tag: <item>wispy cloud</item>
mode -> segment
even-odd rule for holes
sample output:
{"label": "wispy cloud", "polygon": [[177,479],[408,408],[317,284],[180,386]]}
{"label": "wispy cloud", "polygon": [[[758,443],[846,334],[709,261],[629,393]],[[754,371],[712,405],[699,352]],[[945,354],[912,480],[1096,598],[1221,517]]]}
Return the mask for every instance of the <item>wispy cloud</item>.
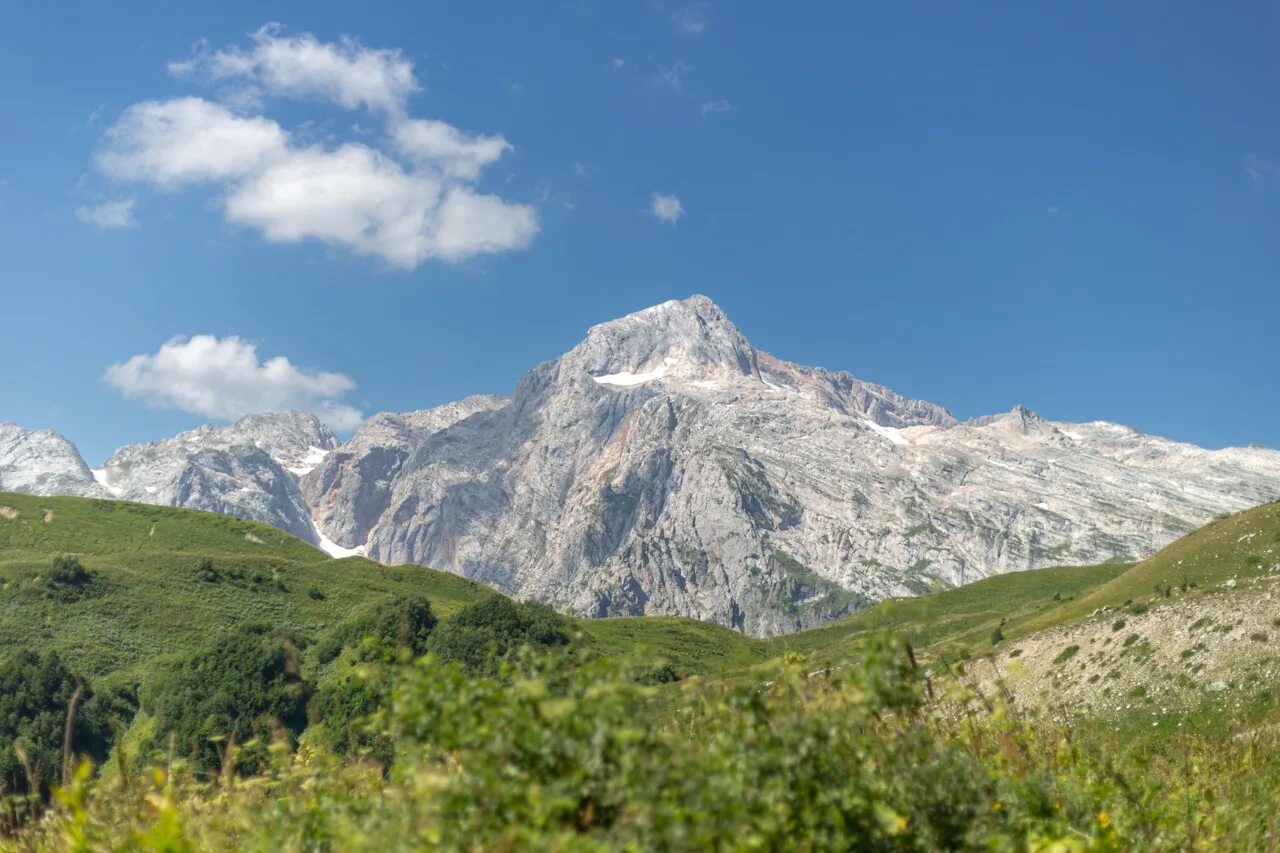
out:
{"label": "wispy cloud", "polygon": [[1251,183],[1257,188],[1263,188],[1280,181],[1280,166],[1275,163],[1256,154],[1250,154],[1245,161],[1245,171]]}
{"label": "wispy cloud", "polygon": [[298,409],[310,411],[339,431],[350,431],[364,419],[360,411],[340,399],[355,388],[355,383],[344,374],[297,367],[282,355],[260,361],[255,344],[235,336],[221,338],[208,334],[170,339],[153,354],[139,354],[107,368],[102,380],[130,399],[140,399],[151,405],[230,421],[246,414]]}
{"label": "wispy cloud", "polygon": [[705,2],[698,2],[678,10],[671,16],[672,24],[678,32],[691,35],[700,35],[706,30],[709,18],[710,6]]}
{"label": "wispy cloud", "polygon": [[682,61],[677,60],[670,65],[659,68],[653,79],[654,84],[659,87],[668,89],[673,92],[678,93],[683,92],[685,77],[692,71],[692,67]]}
{"label": "wispy cloud", "polygon": [[675,194],[668,194],[654,193],[651,200],[650,211],[653,216],[661,222],[674,225],[684,214],[684,209],[681,201]]}
{"label": "wispy cloud", "polygon": [[705,101],[702,103],[700,108],[702,115],[706,116],[721,113],[731,112],[733,108],[729,101],[722,99]]}
{"label": "wispy cloud", "polygon": [[319,98],[332,101],[347,109],[363,108],[390,113],[404,112],[408,97],[421,88],[414,74],[412,63],[397,50],[369,48],[346,36],[335,43],[322,43],[309,33],[287,36],[279,23],[270,23],[251,34],[249,48],[231,47],[210,52],[206,43],[198,44],[190,59],[169,63],[169,71],[176,76],[206,77],[211,80],[232,80],[257,89],[270,96],[292,98]]}
{"label": "wispy cloud", "polygon": [[626,64],[626,60],[623,58],[613,58],[605,65],[605,70],[608,72],[616,72],[622,69]]}
{"label": "wispy cloud", "polygon": [[119,200],[108,201],[95,205],[78,207],[75,212],[76,218],[86,224],[104,228],[129,228],[137,225],[137,221],[134,215],[135,199],[128,198]]}
{"label": "wispy cloud", "polygon": [[[410,61],[397,50],[368,48],[351,38],[325,44],[309,34],[285,36],[278,25],[268,25],[250,35],[250,46],[213,50],[202,43],[188,60],[169,64],[175,76],[232,84],[232,106],[195,96],[141,102],[130,107],[104,135],[96,163],[107,177],[170,191],[197,184],[217,187],[226,221],[255,229],[269,241],[287,243],[315,240],[411,269],[430,259],[457,261],[476,255],[525,248],[539,230],[534,208],[475,191],[482,171],[513,148],[502,135],[470,135],[440,120],[410,117],[407,100],[421,88]],[[337,144],[309,140],[304,126],[292,133],[253,106],[272,98],[323,100],[349,110],[363,109],[384,120],[389,147],[353,141]]]}

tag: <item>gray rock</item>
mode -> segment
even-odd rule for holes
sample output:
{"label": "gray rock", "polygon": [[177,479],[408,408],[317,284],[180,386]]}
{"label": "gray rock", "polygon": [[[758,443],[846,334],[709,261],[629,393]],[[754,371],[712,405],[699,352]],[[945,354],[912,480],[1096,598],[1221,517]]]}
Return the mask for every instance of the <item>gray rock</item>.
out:
{"label": "gray rock", "polygon": [[0,491],[20,492],[41,495],[101,496],[106,494],[95,482],[92,473],[73,444],[63,436],[49,429],[29,431],[7,421],[0,423]]}
{"label": "gray rock", "polygon": [[1266,449],[1201,450],[1107,423],[1073,425],[1050,422],[1023,408],[959,425],[945,409],[839,373],[792,364],[755,350],[709,299],[669,302],[593,328],[579,347],[525,375],[510,400],[495,400],[415,433],[385,414],[304,481],[322,528],[337,541],[383,561],[425,563],[587,615],[646,613],[682,615],[735,626],[754,634],[772,634],[820,623],[875,600],[959,584],[1008,570],[1143,557],[1221,511],[1240,509],[1277,496],[1280,454]]}
{"label": "gray rock", "polygon": [[320,463],[339,443],[334,434],[310,413],[288,412],[279,414],[249,415],[228,426],[206,425],[166,440],[123,447],[110,457],[96,476],[115,498],[203,510],[267,522],[315,544],[318,538],[296,478]]}

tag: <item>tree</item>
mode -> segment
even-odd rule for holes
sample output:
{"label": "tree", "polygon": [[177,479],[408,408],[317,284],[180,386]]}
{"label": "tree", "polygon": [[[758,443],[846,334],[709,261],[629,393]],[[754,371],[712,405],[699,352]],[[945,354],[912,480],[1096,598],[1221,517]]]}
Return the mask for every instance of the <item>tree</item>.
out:
{"label": "tree", "polygon": [[231,630],[163,670],[143,694],[143,707],[155,716],[155,742],[162,745],[172,736],[179,753],[191,757],[198,769],[208,772],[222,769],[228,753],[233,752],[233,770],[246,774],[260,771],[266,763],[268,742],[279,732],[293,737],[305,730],[311,687],[302,677],[299,647],[293,637],[273,633],[264,626],[245,626]]}
{"label": "tree", "polygon": [[569,639],[563,618],[550,608],[539,604],[521,604],[499,596],[492,596],[468,607],[438,627],[428,642],[428,649],[442,659],[462,663],[474,672],[492,671],[495,663],[523,646],[546,647],[568,644]]}
{"label": "tree", "polygon": [[[73,755],[85,755],[100,762],[110,749],[112,737],[111,718],[116,715],[128,715],[128,710],[110,696],[96,697],[85,681],[74,674],[54,651],[20,650],[0,663],[0,785],[8,792],[36,793],[47,797],[50,786],[61,781],[65,747]],[[67,742],[69,710],[72,718]]]}
{"label": "tree", "polygon": [[398,650],[406,650],[412,657],[426,653],[428,639],[437,624],[437,620],[428,600],[420,595],[408,598],[388,599],[366,613],[347,620],[335,627],[314,649],[315,659],[324,664],[336,659],[345,647],[360,645],[363,659],[391,659]]}

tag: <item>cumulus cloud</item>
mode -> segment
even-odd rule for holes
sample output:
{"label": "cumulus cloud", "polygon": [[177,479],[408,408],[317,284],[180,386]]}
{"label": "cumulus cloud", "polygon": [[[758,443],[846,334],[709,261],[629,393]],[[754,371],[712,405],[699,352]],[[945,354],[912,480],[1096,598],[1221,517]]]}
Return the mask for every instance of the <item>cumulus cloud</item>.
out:
{"label": "cumulus cloud", "polygon": [[408,97],[421,88],[413,72],[413,65],[398,50],[369,48],[346,36],[336,43],[322,43],[309,33],[292,36],[282,35],[282,26],[273,22],[250,34],[251,46],[247,49],[234,47],[211,52],[206,45],[200,45],[189,60],[169,63],[169,71],[176,76],[193,76],[216,80],[237,80],[273,96],[293,98],[325,98],[347,109],[363,108],[391,113],[403,112]]}
{"label": "cumulus cloud", "polygon": [[240,179],[287,155],[289,148],[288,134],[275,122],[263,117],[241,117],[220,105],[195,97],[186,97],[164,101],[145,101],[127,108],[118,122],[107,131],[96,163],[105,174],[121,180],[151,183],[163,189],[173,189],[191,183]]}
{"label": "cumulus cloud", "polygon": [[497,160],[513,146],[502,136],[468,136],[445,122],[434,120],[410,119],[396,123],[392,129],[392,137],[399,151],[415,161],[438,168],[447,176],[474,182],[484,167]]}
{"label": "cumulus cloud", "polygon": [[709,4],[705,2],[699,2],[677,10],[672,16],[672,22],[678,32],[693,35],[701,35],[706,29],[710,12]]}
{"label": "cumulus cloud", "polygon": [[127,398],[143,400],[152,405],[230,421],[246,414],[297,409],[311,411],[339,432],[354,430],[364,418],[359,410],[342,402],[340,398],[355,388],[355,383],[343,374],[298,368],[282,355],[259,361],[256,345],[235,336],[222,338],[205,334],[188,338],[176,337],[163,344],[155,354],[140,354],[107,368],[103,378],[107,384],[121,391]]}
{"label": "cumulus cloud", "polygon": [[664,223],[674,224],[680,219],[684,212],[680,199],[674,195],[654,193],[651,202],[650,211],[655,218]]}
{"label": "cumulus cloud", "polygon": [[258,230],[268,241],[284,243],[316,240],[410,269],[432,258],[448,261],[527,247],[539,231],[535,209],[475,190],[481,172],[513,147],[502,135],[470,135],[440,120],[409,117],[406,111],[408,97],[420,89],[410,62],[397,51],[367,48],[348,38],[334,44],[318,42],[310,33],[286,38],[274,24],[251,35],[251,47],[213,51],[201,46],[190,60],[170,65],[175,74],[241,82],[270,97],[323,98],[347,109],[365,108],[385,117],[387,149],[360,142],[320,144],[292,134],[269,116],[245,114],[243,91],[236,93],[233,107],[195,96],[134,104],[105,133],[96,159],[99,171],[113,179],[150,185],[165,192],[200,183],[217,186],[226,221]]}
{"label": "cumulus cloud", "polygon": [[99,205],[78,207],[75,212],[76,217],[83,223],[105,228],[126,228],[135,226],[138,222],[134,216],[135,198],[124,199],[104,202]]}

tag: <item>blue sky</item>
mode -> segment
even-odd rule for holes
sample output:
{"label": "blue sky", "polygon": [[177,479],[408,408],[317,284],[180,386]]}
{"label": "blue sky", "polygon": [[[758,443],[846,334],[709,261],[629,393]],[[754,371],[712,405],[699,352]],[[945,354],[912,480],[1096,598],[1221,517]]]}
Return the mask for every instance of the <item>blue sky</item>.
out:
{"label": "blue sky", "polygon": [[1210,446],[1280,442],[1280,8],[1273,3],[870,4],[713,3],[409,3],[368,10],[313,3],[125,4],[9,4],[0,33],[0,365],[0,418],[65,432],[95,465],[119,444],[158,438],[261,402],[300,401],[346,423],[358,412],[423,408],[475,392],[507,392],[526,369],[575,345],[590,324],[700,291],[717,300],[755,345],[790,360],[840,369],[972,416],[1025,404],[1056,420],[1107,419]]}

